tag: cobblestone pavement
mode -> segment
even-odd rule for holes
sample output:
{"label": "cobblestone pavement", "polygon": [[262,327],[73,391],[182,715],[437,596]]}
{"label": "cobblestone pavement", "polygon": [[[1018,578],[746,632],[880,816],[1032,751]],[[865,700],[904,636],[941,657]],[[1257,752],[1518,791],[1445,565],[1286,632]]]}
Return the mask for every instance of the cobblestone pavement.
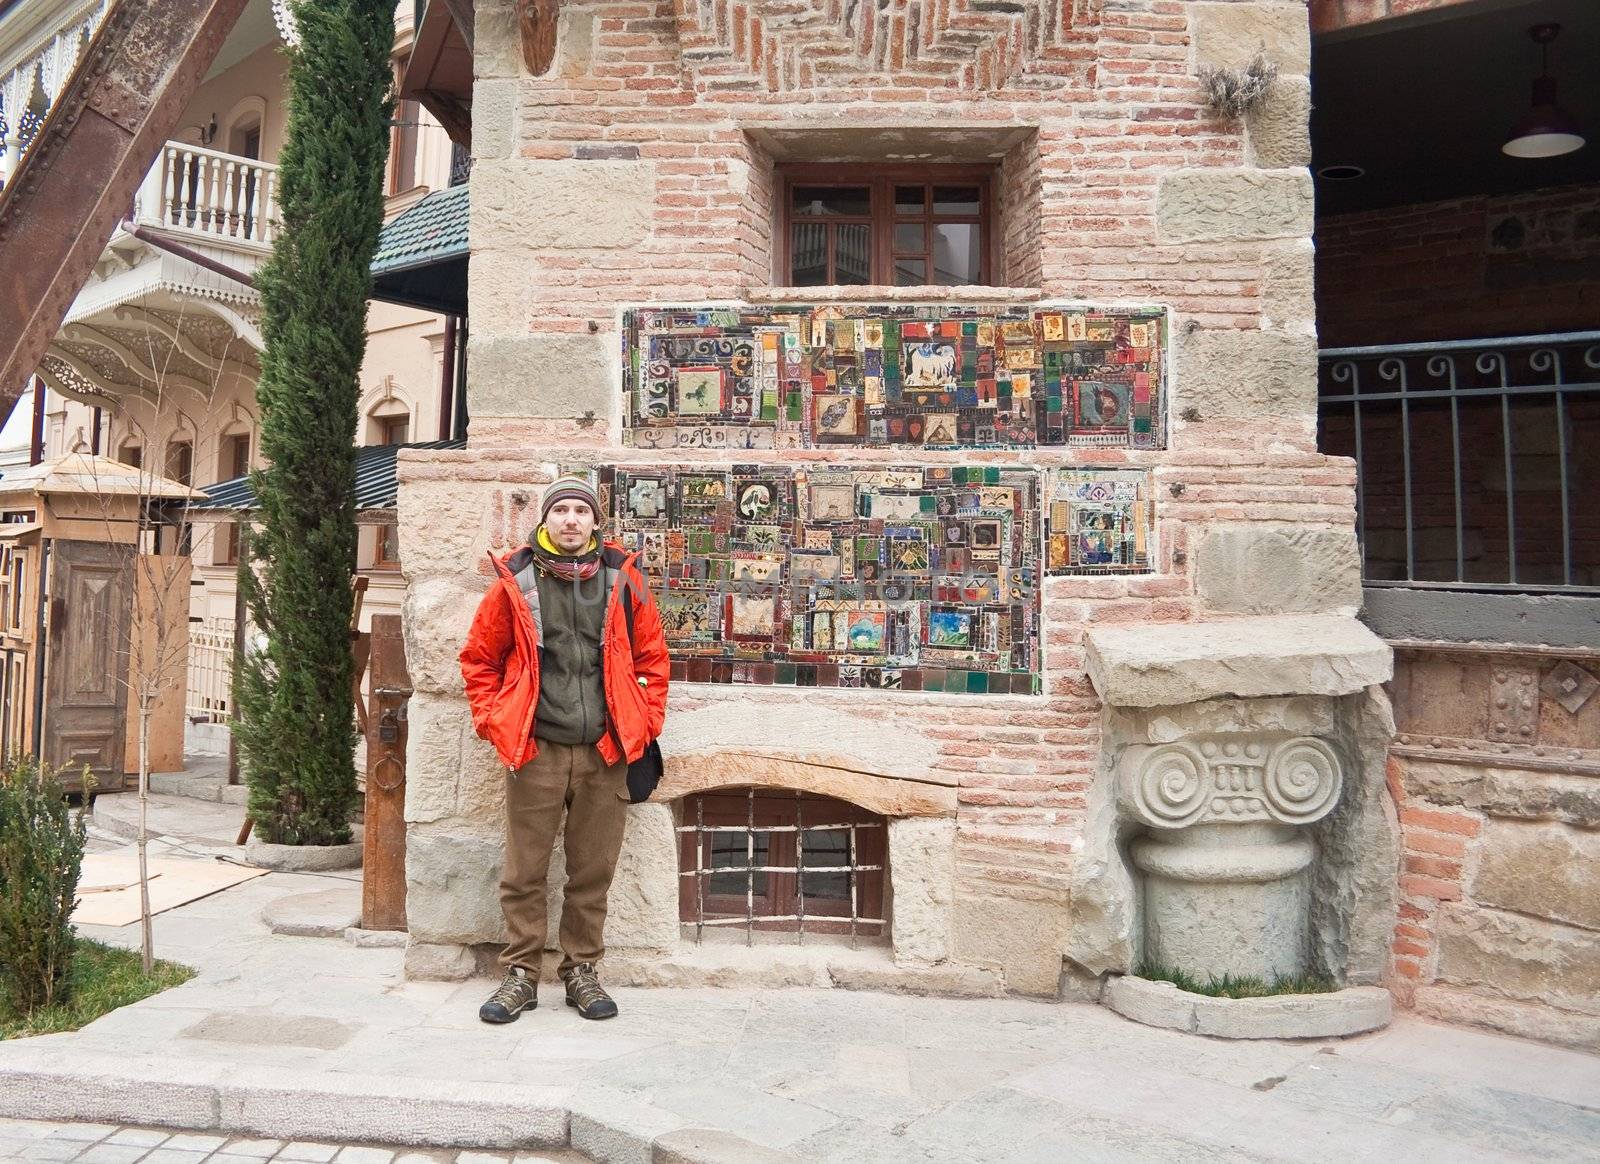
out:
{"label": "cobblestone pavement", "polygon": [[587,1164],[590,1158],[570,1151],[504,1153],[469,1150],[420,1150],[413,1148],[251,1138],[95,1123],[70,1123],[0,1119],[0,1164],[29,1164],[33,1162],[78,1162],[92,1164],[263,1164],[268,1161],[304,1164],[548,1164]]}

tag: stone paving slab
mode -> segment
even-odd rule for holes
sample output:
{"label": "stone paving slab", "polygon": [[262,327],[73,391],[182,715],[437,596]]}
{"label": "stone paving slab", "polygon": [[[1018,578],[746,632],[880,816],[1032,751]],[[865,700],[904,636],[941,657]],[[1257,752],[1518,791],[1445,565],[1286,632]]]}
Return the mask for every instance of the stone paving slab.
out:
{"label": "stone paving slab", "polygon": [[[1345,1040],[1221,1040],[1140,1026],[1098,1006],[1006,999],[942,999],[815,989],[616,989],[620,1018],[586,1024],[546,985],[542,1006],[503,1028],[479,1023],[475,1011],[494,983],[405,982],[401,950],[271,934],[260,915],[277,900],[350,887],[352,877],[274,873],[156,917],[157,954],[198,967],[190,983],[109,1015],[78,1032],[0,1043],[0,1116],[160,1125],[193,1134],[486,1152],[499,1157],[571,1147],[596,1160],[717,1164],[1131,1160],[1302,1160],[1403,1158],[1408,1161],[1600,1160],[1600,1058],[1475,1030],[1447,1027],[1402,1014],[1388,1030]],[[91,935],[132,947],[137,925]],[[108,1137],[96,1144],[111,1164],[127,1154]],[[144,1151],[191,1151],[152,1143]]]}
{"label": "stone paving slab", "polygon": [[178,1132],[161,1128],[78,1121],[56,1122],[0,1118],[0,1164],[30,1164],[34,1161],[60,1161],[80,1164],[292,1164],[503,1164],[592,1164],[591,1158],[564,1148],[544,1151],[499,1152],[476,1149],[419,1149],[405,1146]]}

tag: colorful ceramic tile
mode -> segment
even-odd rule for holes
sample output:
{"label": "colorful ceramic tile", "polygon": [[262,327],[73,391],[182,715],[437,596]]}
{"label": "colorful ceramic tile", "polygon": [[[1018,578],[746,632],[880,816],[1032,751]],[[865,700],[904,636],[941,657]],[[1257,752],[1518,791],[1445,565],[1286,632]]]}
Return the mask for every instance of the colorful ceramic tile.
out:
{"label": "colorful ceramic tile", "polygon": [[1144,573],[1153,570],[1155,528],[1152,474],[1142,470],[1061,469],[1056,471],[1047,525],[1046,571],[1058,575]]}
{"label": "colorful ceramic tile", "polygon": [[1043,536],[1039,473],[1030,469],[949,467],[659,466],[613,466],[600,471],[601,498],[616,537],[645,556],[671,655],[690,681],[866,687],[971,694],[1030,694],[1040,690],[1039,597]]}
{"label": "colorful ceramic tile", "polygon": [[1167,318],[1162,310],[1073,311],[1027,306],[996,308],[941,305],[779,305],[720,308],[636,308],[624,313],[625,443],[638,448],[762,449],[830,446],[962,448],[1060,446],[1163,447]]}

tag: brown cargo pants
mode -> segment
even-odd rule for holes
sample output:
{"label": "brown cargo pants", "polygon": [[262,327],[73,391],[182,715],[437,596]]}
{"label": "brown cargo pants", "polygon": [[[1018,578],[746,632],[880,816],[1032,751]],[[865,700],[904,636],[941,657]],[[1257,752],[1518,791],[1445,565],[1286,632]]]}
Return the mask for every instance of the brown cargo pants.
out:
{"label": "brown cargo pants", "polygon": [[537,978],[548,934],[547,879],[554,841],[559,830],[563,837],[567,877],[560,921],[561,973],[580,963],[596,963],[604,954],[603,934],[609,889],[621,849],[628,799],[625,762],[607,767],[593,745],[568,745],[538,740],[538,755],[508,778],[506,798],[506,846],[499,896],[510,939],[500,961],[504,969],[520,966]]}

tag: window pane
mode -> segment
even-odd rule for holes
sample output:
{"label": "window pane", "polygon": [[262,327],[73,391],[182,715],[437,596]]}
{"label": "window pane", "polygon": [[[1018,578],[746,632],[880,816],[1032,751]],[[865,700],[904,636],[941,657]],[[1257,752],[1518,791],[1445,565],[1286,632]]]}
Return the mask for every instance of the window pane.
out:
{"label": "window pane", "polygon": [[895,285],[900,286],[922,285],[926,283],[926,261],[920,258],[915,259],[897,258],[895,262]]}
{"label": "window pane", "polygon": [[921,214],[925,212],[927,187],[922,185],[895,186],[895,213],[900,214]]}
{"label": "window pane", "polygon": [[920,255],[926,252],[926,237],[924,223],[899,223],[894,226],[894,252],[905,253]]}
{"label": "window pane", "polygon": [[817,216],[853,215],[864,216],[870,214],[870,187],[794,186],[791,191],[792,211],[796,215]]}
{"label": "window pane", "polygon": [[711,894],[745,896],[749,888],[757,898],[767,895],[767,874],[763,872],[744,872],[752,866],[766,866],[770,834],[759,831],[753,834],[753,861],[750,855],[746,834],[718,832],[709,837],[710,849],[708,863],[709,868],[735,868],[741,872],[711,874],[708,878],[707,892]]}
{"label": "window pane", "polygon": [[850,834],[848,830],[824,830],[805,833],[802,880],[803,892],[806,898],[845,901],[850,900],[850,884],[851,874],[847,871],[813,872],[817,868],[835,869],[851,864],[850,851]]}
{"label": "window pane", "polygon": [[977,215],[980,211],[980,192],[978,186],[934,186],[933,191],[933,209],[936,214],[948,214]]}
{"label": "window pane", "polygon": [[827,226],[820,223],[794,223],[791,227],[791,271],[790,284],[796,286],[819,286],[827,283],[827,256],[826,252]]}
{"label": "window pane", "polygon": [[870,282],[871,262],[871,230],[868,224],[840,224],[835,227],[835,283],[840,284],[866,284]]}
{"label": "window pane", "polygon": [[978,283],[981,271],[981,230],[977,224],[936,224],[933,228],[933,253],[934,275],[931,281],[936,284],[961,285]]}

